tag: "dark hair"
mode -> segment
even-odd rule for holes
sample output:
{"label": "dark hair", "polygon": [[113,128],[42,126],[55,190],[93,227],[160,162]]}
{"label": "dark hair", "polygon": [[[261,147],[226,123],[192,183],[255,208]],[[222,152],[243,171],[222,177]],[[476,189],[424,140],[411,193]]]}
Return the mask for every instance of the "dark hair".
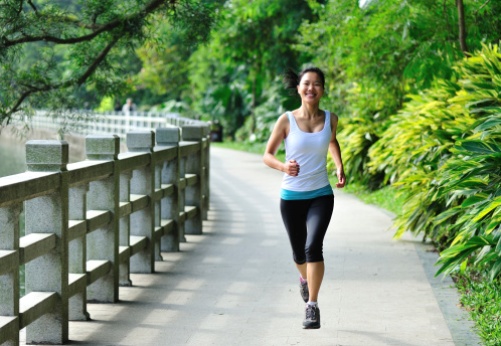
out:
{"label": "dark hair", "polygon": [[325,82],[325,77],[323,72],[320,68],[314,67],[308,67],[304,69],[298,74],[289,68],[284,74],[284,78],[283,79],[286,89],[296,89],[303,76],[307,73],[310,72],[316,73],[321,79],[322,88],[324,88]]}

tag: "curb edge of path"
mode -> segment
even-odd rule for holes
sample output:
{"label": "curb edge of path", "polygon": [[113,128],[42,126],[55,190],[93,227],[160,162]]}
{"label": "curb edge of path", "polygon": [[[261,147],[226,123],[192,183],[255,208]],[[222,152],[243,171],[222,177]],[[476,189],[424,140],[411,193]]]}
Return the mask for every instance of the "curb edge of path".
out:
{"label": "curb edge of path", "polygon": [[415,248],[439,306],[441,310],[456,346],[461,346],[482,345],[481,339],[475,331],[475,324],[471,319],[467,311],[459,307],[460,296],[451,277],[435,276],[437,269],[435,265],[439,255],[432,249],[431,245],[424,243],[416,243]]}
{"label": "curb edge of path", "polygon": [[[460,295],[451,277],[449,276],[435,276],[437,269],[435,264],[439,257],[436,251],[434,251],[432,245],[428,243],[424,243],[416,238],[412,235],[415,240],[414,245],[415,249],[425,273],[439,307],[443,315],[455,345],[458,346],[464,346],[483,345],[481,339],[476,331],[476,327],[475,323],[470,317],[468,312],[459,306],[460,300]],[[389,211],[376,205],[372,205],[393,219],[397,216]]]}

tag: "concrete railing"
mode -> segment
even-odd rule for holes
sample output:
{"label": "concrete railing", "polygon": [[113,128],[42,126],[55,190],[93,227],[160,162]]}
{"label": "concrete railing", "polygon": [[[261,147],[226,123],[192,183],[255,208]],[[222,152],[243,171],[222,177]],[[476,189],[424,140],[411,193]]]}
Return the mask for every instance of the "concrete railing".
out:
{"label": "concrete railing", "polygon": [[84,135],[92,134],[95,135],[108,134],[112,133],[124,138],[128,132],[137,130],[152,129],[169,126],[174,127],[180,127],[188,125],[193,125],[204,126],[208,123],[197,120],[181,117],[175,113],[145,112],[134,112],[130,113],[116,112],[99,112],[78,110],[55,113],[39,110],[30,118],[33,128],[52,130],[56,132],[62,129]]}
{"label": "concrete railing", "polygon": [[[207,215],[209,188],[208,180],[209,147],[207,126],[186,125],[181,128],[160,128],[155,131],[137,131],[128,133],[126,137],[128,152],[119,155],[120,139],[117,135],[86,136],[86,161],[68,164],[68,144],[63,141],[30,141],[26,143],[27,172],[11,176],[0,178],[0,345],[19,345],[19,331],[26,327],[26,342],[36,344],[63,344],[69,340],[69,320],[88,320],[87,301],[112,303],[119,301],[119,285],[132,285],[130,278],[130,272],[151,273],[155,271],[155,261],[162,261],[161,252],[177,251],[186,234],[202,234],[202,221]],[[19,270],[25,264],[25,295],[21,297]],[[26,236],[19,236],[23,217]]]}

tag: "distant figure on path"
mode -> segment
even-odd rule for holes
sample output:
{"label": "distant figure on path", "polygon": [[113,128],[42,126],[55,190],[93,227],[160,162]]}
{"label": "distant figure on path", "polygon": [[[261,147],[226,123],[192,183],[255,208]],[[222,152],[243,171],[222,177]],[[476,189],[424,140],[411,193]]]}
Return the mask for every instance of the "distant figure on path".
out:
{"label": "distant figure on path", "polygon": [[118,100],[115,101],[114,110],[116,112],[120,112],[122,109],[123,108],[120,101]]}
{"label": "distant figure on path", "polygon": [[[336,174],[338,179],[337,188],[344,187],[346,179],[344,173],[340,147],[336,137],[338,117],[326,110],[320,110],[319,104],[324,92],[325,78],[323,73],[319,68],[311,67],[305,69],[298,75],[291,71],[287,72],[284,79],[287,88],[296,90],[301,99],[301,105],[298,109],[286,112],[279,117],[269,138],[263,159],[264,163],[270,167],[284,172],[281,188],[280,207],[283,221],[288,234],[293,254],[293,259],[300,275],[300,293],[306,303],[303,329],[320,329],[320,312],[317,301],[324,274],[323,241],[332,215],[334,204],[334,194],[329,182],[326,166],[327,152],[329,151],[337,168]],[[283,140],[285,143],[286,159],[283,163],[274,156]]]}
{"label": "distant figure on path", "polygon": [[136,106],[133,102],[132,98],[127,98],[126,103],[123,105],[122,110],[124,114],[129,114],[136,111]]}

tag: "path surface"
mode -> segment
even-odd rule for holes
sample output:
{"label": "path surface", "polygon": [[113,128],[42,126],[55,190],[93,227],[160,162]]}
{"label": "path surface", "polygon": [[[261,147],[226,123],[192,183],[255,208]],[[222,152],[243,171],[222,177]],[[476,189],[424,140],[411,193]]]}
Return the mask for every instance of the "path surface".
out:
{"label": "path surface", "polygon": [[131,276],[134,287],[120,287],[120,302],[116,304],[89,304],[92,321],[70,323],[70,343],[80,345],[349,345],[396,345],[400,346],[423,345],[476,345],[479,339],[470,331],[471,324],[457,305],[457,296],[449,281],[434,280],[430,268],[437,255],[425,251],[422,245],[412,239],[392,241],[391,216],[376,207],[364,204],[352,196],[336,191],[335,210],[325,241],[324,251],[327,268],[319,299],[323,327],[318,330],[302,330],[304,305],[298,290],[298,276],[292,262],[288,241],[280,216],[278,199],[281,173],[263,166],[260,156],[223,149],[211,148],[211,208],[208,221],[204,221],[204,235],[188,236],[179,253],[163,254],[164,262],[156,262],[156,274]]}

